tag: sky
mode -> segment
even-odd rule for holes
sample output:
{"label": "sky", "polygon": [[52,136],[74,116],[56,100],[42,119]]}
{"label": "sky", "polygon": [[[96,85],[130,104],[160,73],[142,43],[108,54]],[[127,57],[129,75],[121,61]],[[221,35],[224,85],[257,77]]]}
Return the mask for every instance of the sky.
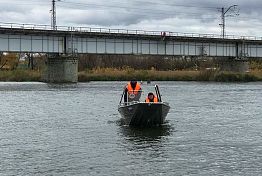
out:
{"label": "sky", "polygon": [[[247,36],[251,36],[262,37],[262,17],[261,12],[262,4],[262,0],[173,0],[160,0],[156,1],[150,0],[63,0],[56,0],[57,26],[91,27],[95,27],[128,29],[152,31],[167,31],[185,33],[216,34],[221,35],[221,10],[223,6],[226,11],[231,5],[237,5],[235,8],[231,7],[225,14],[225,27],[226,35]],[[52,0],[0,0],[0,24],[5,23],[44,24],[51,25],[51,5]]]}

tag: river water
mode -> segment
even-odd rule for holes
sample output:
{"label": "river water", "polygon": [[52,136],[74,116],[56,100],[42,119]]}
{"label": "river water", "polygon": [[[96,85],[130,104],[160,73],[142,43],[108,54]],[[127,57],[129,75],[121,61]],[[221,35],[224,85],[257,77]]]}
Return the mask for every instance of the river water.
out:
{"label": "river water", "polygon": [[159,85],[163,100],[169,102],[171,107],[166,124],[161,127],[142,129],[131,128],[122,124],[117,108],[125,82],[92,82],[67,85],[62,85],[39,83],[0,83],[0,175],[108,175],[199,175],[203,176],[218,175],[238,176],[243,175],[255,176],[262,175],[262,83],[210,83],[188,82],[154,82],[142,85],[145,92],[152,90],[155,83]]}

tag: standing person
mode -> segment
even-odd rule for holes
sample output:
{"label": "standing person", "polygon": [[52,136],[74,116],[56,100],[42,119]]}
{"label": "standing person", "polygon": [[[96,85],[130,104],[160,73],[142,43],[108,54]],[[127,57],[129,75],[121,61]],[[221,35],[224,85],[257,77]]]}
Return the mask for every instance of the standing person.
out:
{"label": "standing person", "polygon": [[158,100],[157,96],[156,96],[151,92],[147,94],[149,95],[147,96],[145,102],[155,102],[153,103],[158,102]]}
{"label": "standing person", "polygon": [[142,90],[140,83],[136,82],[138,81],[132,80],[126,85],[125,89],[125,93],[124,100],[126,102],[136,101],[140,101],[139,100],[141,96]]}

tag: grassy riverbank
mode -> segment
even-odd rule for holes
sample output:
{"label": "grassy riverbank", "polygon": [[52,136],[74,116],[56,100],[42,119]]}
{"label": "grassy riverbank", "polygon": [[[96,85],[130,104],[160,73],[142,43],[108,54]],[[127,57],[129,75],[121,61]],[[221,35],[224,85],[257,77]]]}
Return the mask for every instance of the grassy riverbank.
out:
{"label": "grassy riverbank", "polygon": [[100,69],[96,69],[85,71],[79,73],[79,82],[94,81],[124,81],[133,79],[147,81],[145,80],[169,81],[205,81],[228,82],[243,82],[258,81],[262,81],[262,71],[258,70],[255,70],[248,73],[244,73],[222,72],[214,70],[194,71],[191,70],[187,71],[168,71],[146,70],[135,70],[130,68],[124,69],[102,68]]}
{"label": "grassy riverbank", "polygon": [[[120,69],[108,68],[100,68],[79,72],[78,75],[79,82],[98,81],[125,81],[133,79],[145,81],[149,80],[154,81],[204,81],[227,82],[241,82],[262,81],[262,70],[253,70],[248,73],[219,72],[215,70],[193,71],[192,70],[186,71],[168,71],[146,70],[135,70],[131,68]],[[0,81],[30,82],[31,81],[41,81],[41,72],[37,71],[29,70],[14,70],[12,71],[0,71]]]}
{"label": "grassy riverbank", "polygon": [[162,81],[166,80],[167,81],[171,80],[184,81],[191,81],[195,80],[198,74],[198,72],[194,71],[166,71],[146,70],[135,70],[130,68],[124,69],[102,68],[103,69],[98,69],[85,71],[79,73],[79,81],[121,81],[134,79],[139,80],[158,80]]}
{"label": "grassy riverbank", "polygon": [[19,70],[7,71],[0,71],[0,81],[2,81],[9,82],[7,81],[14,82],[26,82],[41,81],[41,73],[39,71],[27,70],[21,70],[17,69]]}

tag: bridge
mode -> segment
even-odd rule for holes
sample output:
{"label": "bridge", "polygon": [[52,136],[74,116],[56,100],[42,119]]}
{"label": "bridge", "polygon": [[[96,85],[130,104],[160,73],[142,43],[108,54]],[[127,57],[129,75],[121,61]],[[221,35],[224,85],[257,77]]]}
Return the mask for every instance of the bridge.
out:
{"label": "bridge", "polygon": [[35,53],[47,53],[53,56],[48,59],[48,80],[52,82],[60,79],[77,82],[77,59],[74,54],[117,54],[140,55],[152,55],[175,56],[199,56],[233,58],[262,58],[262,38],[251,36],[235,36],[229,35],[222,39],[220,35],[208,34],[182,33],[163,31],[165,32],[157,31],[127,30],[121,29],[94,28],[82,27],[75,27],[57,26],[55,31],[49,26],[45,25],[23,24],[18,24],[8,23],[0,24],[0,52]]}

